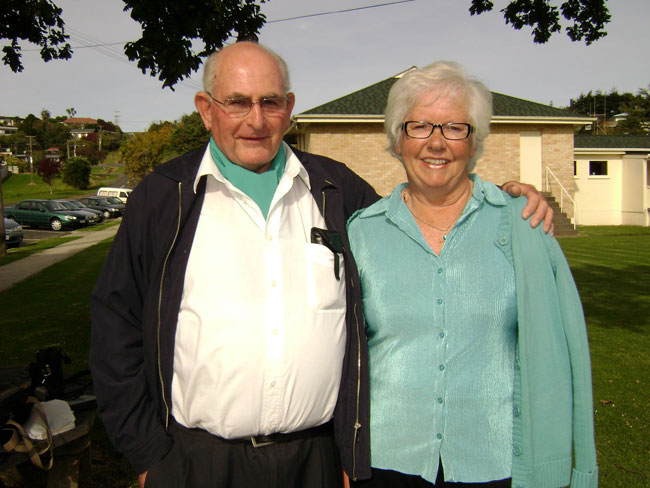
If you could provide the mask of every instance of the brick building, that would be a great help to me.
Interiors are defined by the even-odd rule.
[[[485,141],[485,150],[475,169],[484,179],[500,184],[510,180],[523,181],[551,191],[559,202],[561,193],[565,191],[573,198],[576,190],[573,175],[574,147],[574,129],[591,124],[594,119],[565,110],[493,92],[493,115],[491,123],[491,133]],[[294,116],[289,134],[299,149],[321,154],[343,162],[372,184],[380,194],[386,195],[399,183],[406,179],[402,165],[387,152],[387,140],[383,132],[384,111],[389,89],[405,72]],[[566,208],[565,212],[572,218],[573,209]]]

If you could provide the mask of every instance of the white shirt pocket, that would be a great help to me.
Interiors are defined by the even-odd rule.
[[[335,257],[333,252],[322,244],[306,243],[305,247],[307,296],[310,304],[320,311],[344,311],[346,306],[345,287],[345,274],[343,257],[340,252],[336,257],[339,261],[339,280],[335,275]]]

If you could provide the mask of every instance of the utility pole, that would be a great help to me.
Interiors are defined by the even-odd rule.
[[[32,145],[32,139],[36,136],[26,136],[29,140],[29,155],[30,175],[30,181],[29,185],[33,185],[35,184],[33,180],[33,166]]]

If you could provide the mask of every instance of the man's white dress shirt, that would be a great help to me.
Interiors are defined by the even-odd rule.
[[[286,144],[287,161],[266,221],[256,203],[223,177],[207,149],[195,180],[195,190],[201,175],[207,175],[206,193],[187,267],[175,341],[174,366],[172,385],[172,414],[180,424],[204,429],[223,438],[237,438],[251,435],[298,431],[324,423],[332,417],[338,393],[345,345],[345,279],[342,259],[340,265],[340,281],[334,277],[334,254],[324,245],[310,243],[311,227],[325,228],[325,222],[309,190],[309,174]]]

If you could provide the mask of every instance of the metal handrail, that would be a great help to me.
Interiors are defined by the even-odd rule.
[[[577,206],[574,199],[566,189],[561,182],[548,166],[545,169],[545,181],[546,191],[553,193],[552,191],[551,182],[548,175],[552,176],[555,181],[559,186],[561,190],[560,193],[560,201],[559,203],[561,211],[564,211],[564,195],[568,198],[572,205],[573,209],[573,225],[576,230],[578,223],[578,213]]]

